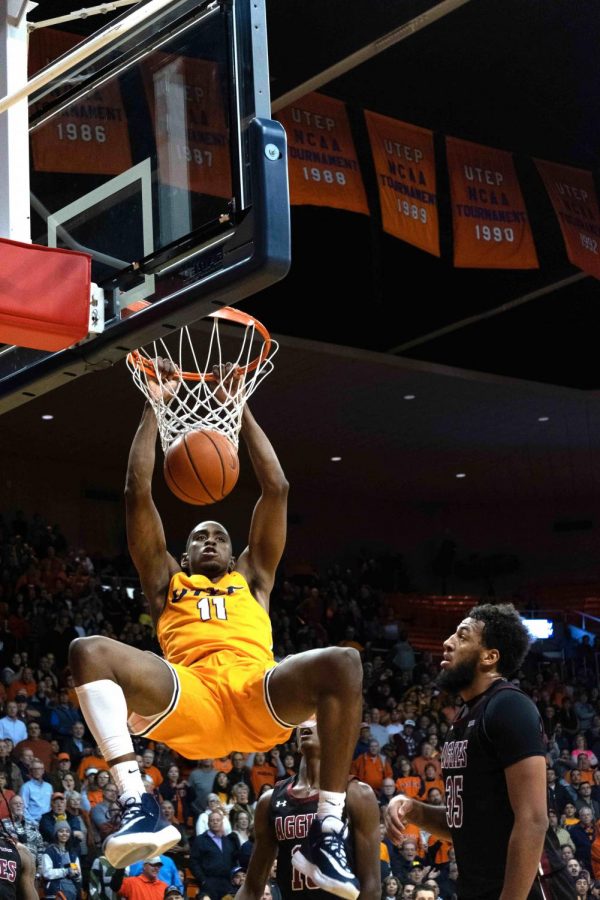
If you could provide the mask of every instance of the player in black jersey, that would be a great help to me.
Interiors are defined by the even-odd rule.
[[[38,894],[35,887],[35,859],[29,849],[22,844],[17,842],[2,829],[0,833],[0,900],[39,900]]]
[[[260,900],[275,858],[277,857],[277,881],[283,900],[329,900],[321,884],[316,884],[305,874],[292,864],[292,854],[296,853],[306,836],[317,811],[319,783],[320,747],[315,724],[308,724],[297,728],[297,740],[302,757],[298,774],[280,782],[271,790],[261,796],[256,807],[254,823],[255,843],[245,882],[236,895],[236,900]],[[347,786],[346,805],[348,832],[346,843],[353,860],[353,869],[360,885],[360,900],[381,900],[379,808],[373,789],[363,782],[352,780]],[[319,880],[322,870],[315,877]]]
[[[453,841],[459,873],[458,900],[533,900],[542,896],[536,883],[547,827],[546,765],[541,718],[533,701],[505,678],[519,668],[531,642],[525,625],[512,604],[476,606],[444,643],[439,686],[460,693],[465,702],[447,736],[441,757],[446,796],[446,808],[427,805],[400,795],[391,799],[386,815],[387,835],[395,842],[401,841],[405,822],[414,823],[439,837]]]

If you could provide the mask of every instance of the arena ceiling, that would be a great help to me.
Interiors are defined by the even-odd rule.
[[[441,235],[446,250],[440,261],[382,233],[379,224],[363,215],[306,207],[292,209],[293,263],[287,279],[243,303],[282,339],[275,373],[257,395],[255,407],[276,444],[298,496],[304,484],[320,478],[336,490],[385,495],[400,502],[532,502],[552,500],[588,512],[597,504],[600,486],[600,372],[598,350],[600,284],[568,263],[553,211],[544,196],[530,160],[535,156],[596,171],[600,146],[598,45],[600,21],[595,2],[559,0],[469,0],[429,25],[426,18],[438,6],[430,0],[289,0],[284,4],[267,0],[272,96],[274,100],[398,28],[404,38],[318,90],[344,100],[351,109],[367,108],[450,135],[514,152],[529,197],[541,270],[518,272],[454,269],[449,251],[450,235]],[[52,427],[44,432],[43,453],[107,464],[103,438],[118,395],[120,414],[112,418],[111,459],[123,460],[140,404],[122,365],[91,376],[5,415],[0,443],[8,453],[12,435],[18,435],[28,454],[40,452],[40,412],[56,412]],[[81,8],[81,0],[40,0],[33,17],[40,19]],[[89,33],[106,22],[98,18],[81,21],[71,29]],[[342,455],[342,464],[330,464],[332,455]],[[80,408],[76,422],[68,412]]]

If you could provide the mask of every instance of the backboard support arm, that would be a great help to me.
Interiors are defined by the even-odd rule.
[[[29,150],[28,105],[25,98],[12,106],[4,115],[0,115],[0,195],[3,199],[0,209],[0,236],[31,244],[31,232],[29,198]],[[0,97],[18,91],[27,81],[28,33],[26,15],[38,5],[30,0],[0,0]]]

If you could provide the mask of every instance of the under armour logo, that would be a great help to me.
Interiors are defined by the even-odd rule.
[[[285,800],[277,800],[275,804],[276,807],[285,806],[287,805],[287,801]]]

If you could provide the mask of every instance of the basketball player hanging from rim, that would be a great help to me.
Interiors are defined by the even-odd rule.
[[[103,853],[116,869],[163,852],[181,839],[178,831],[161,817],[156,800],[144,791],[130,733],[162,742],[189,759],[222,757],[233,751],[263,751],[288,740],[293,727],[317,714],[322,745],[318,813],[302,846],[303,855],[320,874],[332,893],[354,900],[359,891],[358,881],[348,867],[342,830],[347,780],[361,714],[362,665],[358,652],[351,648],[327,648],[302,652],[275,664],[268,607],[275,574],[285,546],[288,484],[272,444],[245,405],[240,428],[261,492],[251,517],[248,544],[236,561],[227,529],[216,521],[201,521],[191,531],[180,563],[168,552],[163,526],[152,497],[151,488],[158,426],[151,404],[147,403],[130,449],[125,490],[128,546],[149,605],[165,659],[102,636],[78,638],[70,645],[69,662],[83,714],[118,786],[122,815],[120,828],[106,839]],[[172,361],[158,360],[161,382],[152,388],[168,400],[176,385]]]

